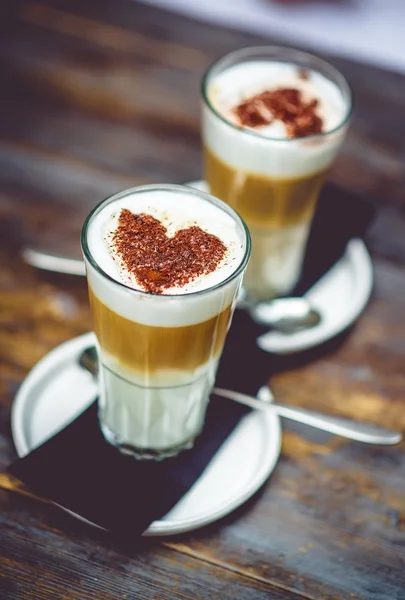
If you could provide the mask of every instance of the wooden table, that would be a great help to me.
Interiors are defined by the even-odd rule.
[[[0,210],[0,320],[0,465],[0,598],[5,599],[205,599],[365,599],[394,600],[405,599],[405,443],[393,448],[371,448],[285,422],[282,456],[274,474],[258,496],[225,519],[200,531],[161,541],[136,540],[128,546],[77,521],[54,506],[34,496],[4,472],[15,456],[9,424],[10,407],[17,388],[30,368],[54,346],[91,328],[85,279],[41,272],[24,264],[19,251],[27,241],[45,246],[72,244],[76,252],[78,227],[89,207],[116,190],[143,182],[191,180],[200,176],[199,81],[206,66],[219,55],[239,47],[264,43],[256,37],[202,24],[124,0],[70,0],[10,1],[1,3]],[[351,132],[330,177],[346,187],[375,198],[379,213],[367,239],[375,265],[375,290],[366,311],[350,331],[325,347],[296,357],[293,369],[274,375],[271,386],[280,401],[383,424],[405,431],[405,121],[404,114],[405,80],[402,76],[342,60],[332,59],[353,85],[357,107]]]

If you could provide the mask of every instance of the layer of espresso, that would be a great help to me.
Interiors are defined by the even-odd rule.
[[[232,308],[231,303],[218,314],[205,321],[186,326],[170,327],[163,327],[147,325],[126,318],[116,313],[104,304],[89,286],[89,293],[93,316],[94,328],[99,344],[104,352],[111,356],[116,364],[122,364],[124,368],[141,373],[143,379],[160,371],[194,371],[209,361],[217,359],[221,353],[230,323]]]
[[[242,217],[248,225],[258,228],[279,227],[286,227],[302,223],[311,219],[320,189],[325,177],[326,170],[309,174],[299,177],[272,177],[232,167],[216,156],[206,145],[204,153],[205,178],[209,184],[211,193],[230,204]]]

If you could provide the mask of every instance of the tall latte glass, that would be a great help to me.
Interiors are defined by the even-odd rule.
[[[239,213],[248,225],[252,238],[252,256],[245,276],[244,288],[252,302],[290,293],[299,278],[308,234],[318,195],[326,174],[340,148],[346,132],[352,108],[352,95],[348,84],[343,76],[329,64],[311,55],[291,49],[278,47],[258,47],[237,51],[222,58],[207,70],[202,84],[203,104],[203,135],[205,174],[211,193],[225,201]]]
[[[144,459],[159,459],[177,454],[180,450],[191,447],[203,427],[206,409],[242,279],[250,254],[249,232],[240,217],[226,204],[209,195],[184,186],[168,185],[149,185],[128,190],[110,197],[94,209],[85,222],[82,234],[82,247],[85,260],[94,327],[98,343],[100,390],[99,414],[100,426],[105,438],[122,452]]]

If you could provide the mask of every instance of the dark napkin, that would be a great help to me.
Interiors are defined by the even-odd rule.
[[[193,449],[161,462],[141,461],[122,455],[105,441],[98,426],[96,401],[64,429],[25,457],[14,462],[8,470],[38,494],[48,498],[93,522],[121,536],[132,537],[141,534],[153,521],[162,517],[180,500],[202,473],[216,452],[248,409],[231,401],[213,397],[209,405],[204,430]],[[302,276],[295,293],[304,293],[341,255],[350,237],[362,237],[374,213],[370,203],[359,197],[329,185],[325,187],[312,227]],[[256,337],[266,330],[252,322],[246,312],[237,309],[226,343],[217,378],[218,386],[254,394],[269,379],[271,357],[256,346]]]
[[[343,254],[349,240],[356,237],[363,238],[375,215],[375,205],[371,200],[357,193],[352,192],[332,183],[326,183],[321,193],[309,236],[301,277],[293,293],[298,296],[302,295],[324,275]]]
[[[139,535],[154,521],[165,515],[184,495],[199,477],[218,449],[248,409],[230,401],[216,398],[209,404],[204,430],[192,450],[183,452],[179,456],[159,462],[151,461],[141,461],[122,455],[112,446],[105,441],[98,425],[97,401],[64,429],[25,457],[14,462],[8,470],[39,495],[46,497],[93,522],[121,536],[133,537]]]
[[[363,239],[375,215],[375,207],[373,202],[359,194],[344,189],[334,183],[327,183],[321,192],[316,213],[313,220],[308,241],[301,277],[292,295],[299,296],[304,294],[341,258],[349,241],[356,237]],[[277,357],[259,349],[256,343],[258,337],[270,329],[254,322],[246,311],[236,310],[232,325],[228,333],[220,368],[216,380],[216,386],[237,390],[242,392],[256,394],[260,385],[267,381],[271,375],[281,370],[295,368],[297,363],[295,355],[281,357]]]

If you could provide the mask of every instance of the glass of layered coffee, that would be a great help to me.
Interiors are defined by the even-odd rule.
[[[352,108],[352,94],[346,79],[329,64],[311,55],[291,49],[278,47],[262,47],[237,51],[222,58],[207,71],[202,83],[203,103],[203,134],[205,178],[212,194],[225,201],[239,213],[248,225],[252,238],[252,255],[243,286],[249,301],[265,300],[290,293],[299,279],[308,234],[318,195],[326,174],[338,151],[345,135]]]
[[[190,448],[203,426],[206,408],[245,269],[250,255],[250,237],[244,222],[228,205],[207,194],[183,186],[169,185],[149,185],[128,190],[110,197],[94,209],[85,222],[82,234],[82,246],[85,260],[94,327],[98,343],[100,389],[99,412],[100,425],[105,438],[123,452],[139,458],[159,459],[175,455],[182,449]]]

